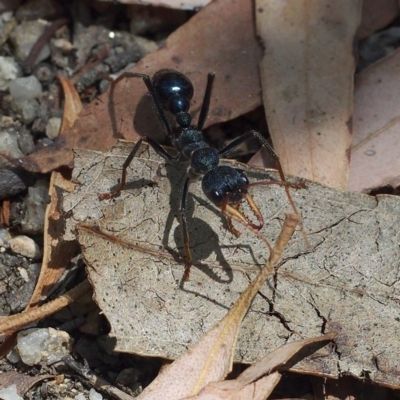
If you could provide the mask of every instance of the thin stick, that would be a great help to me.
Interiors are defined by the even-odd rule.
[[[114,398],[120,400],[134,400],[134,398],[126,393],[117,388],[104,379],[96,375],[87,367],[83,366],[79,364],[69,355],[62,357],[63,362],[74,371],[80,375],[87,383],[96,389],[101,391]]]
[[[30,324],[38,321],[49,315],[50,315],[69,305],[91,291],[91,286],[89,282],[85,280],[63,295],[52,301],[34,309],[11,316],[1,318],[0,323],[0,336],[11,334],[20,329]]]

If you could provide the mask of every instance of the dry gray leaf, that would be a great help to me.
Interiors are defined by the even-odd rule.
[[[250,281],[258,266],[263,265],[268,257],[266,245],[246,229],[238,240],[226,230],[221,213],[204,198],[199,183],[192,183],[188,204],[189,223],[193,255],[198,265],[192,268],[191,280],[180,286],[184,266],[173,257],[182,252],[181,230],[177,220],[181,189],[186,170],[180,166],[165,164],[152,150],[142,147],[132,163],[128,177],[129,186],[117,199],[99,203],[97,195],[107,191],[119,180],[121,166],[130,148],[120,144],[109,153],[103,154],[84,150],[76,152],[74,180],[78,184],[74,193],[64,195],[64,211],[70,214],[68,237],[76,223],[91,222],[92,230],[81,228],[79,236],[98,304],[110,321],[118,350],[175,359],[221,319]],[[397,197],[385,196],[372,197],[328,189],[309,182],[307,189],[291,191],[314,249],[307,249],[301,234],[297,231],[283,256],[285,261],[278,271],[274,282],[267,283],[254,301],[241,329],[235,359],[249,364],[265,355],[269,350],[296,339],[316,336],[323,332],[335,330],[339,332],[335,350],[324,349],[295,368],[305,371],[334,376],[340,373],[351,373],[359,377],[368,373],[372,380],[391,385],[400,384],[397,363],[400,355],[398,306],[399,298],[398,280],[400,257],[399,240],[400,202]],[[291,211],[282,186],[252,186],[251,191],[266,220],[262,234],[272,241],[278,235],[285,211]],[[277,177],[265,170],[246,169],[251,182]],[[245,165],[229,162],[245,170]]]
[[[137,399],[150,400],[157,400],[161,398],[165,400],[176,400],[196,395],[208,384],[225,379],[228,373],[232,371],[233,357],[240,328],[254,298],[267,280],[274,272],[274,268],[279,261],[299,222],[298,215],[288,213],[269,260],[243,292],[223,318],[198,341],[172,363],[164,368],[146,389],[139,395]],[[256,379],[261,369],[254,368],[254,374],[247,375],[247,381]],[[246,384],[246,376],[241,383]],[[282,353],[282,358],[286,357]]]

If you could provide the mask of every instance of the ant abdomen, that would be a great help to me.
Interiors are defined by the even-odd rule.
[[[174,70],[166,69],[162,69],[155,74],[152,80],[153,85],[158,96],[164,108],[173,114],[176,115],[182,112],[187,112],[190,107],[190,101],[193,97],[194,89],[190,80],[184,75]]]

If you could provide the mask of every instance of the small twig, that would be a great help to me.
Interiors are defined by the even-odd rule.
[[[67,306],[85,295],[91,290],[91,285],[86,279],[68,292],[54,300],[39,307],[22,313],[6,317],[0,318],[0,336],[11,334],[20,329],[30,324],[40,320],[47,316],[52,314]]]
[[[68,23],[68,19],[64,18],[61,18],[54,21],[53,23],[46,27],[44,31],[32,48],[26,60],[25,61],[24,65],[26,69],[31,70],[33,67],[38,56],[43,48],[49,41],[54,34],[59,28]]]
[[[85,379],[86,382],[94,388],[99,390],[106,394],[115,398],[119,400],[133,400],[133,397],[129,395],[112,385],[104,379],[95,375],[89,368],[78,363],[69,355],[66,356],[61,359],[66,365],[78,374]]]
[[[297,214],[286,214],[286,217],[280,233],[276,242],[274,246],[274,250],[270,258],[269,263],[272,265],[276,265],[290,239],[294,232],[296,227],[301,221],[301,217]]]
[[[247,303],[246,307],[248,308],[255,295],[259,291],[266,281],[273,273],[275,267],[280,259],[285,248],[295,231],[295,229],[299,222],[300,218],[297,214],[286,214],[285,220],[278,238],[275,244],[268,260],[265,265],[260,271],[251,284],[242,294],[241,299],[242,302]]]

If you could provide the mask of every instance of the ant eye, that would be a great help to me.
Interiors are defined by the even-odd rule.
[[[235,169],[238,171],[240,178],[241,186],[245,186],[249,185],[249,181],[247,177],[244,172],[245,171],[243,171],[239,169]],[[242,191],[242,188],[239,190]]]
[[[219,191],[216,189],[214,189],[210,194],[209,198],[214,204],[219,205],[221,204],[224,198],[223,194]]]
[[[214,190],[212,194],[213,194],[213,198],[214,197],[217,199],[221,199],[223,197],[221,193],[217,190]]]

